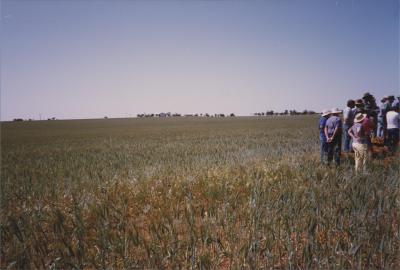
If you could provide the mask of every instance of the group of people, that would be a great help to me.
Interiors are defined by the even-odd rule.
[[[343,141],[343,150],[345,153],[354,152],[356,172],[361,171],[366,172],[366,162],[372,147],[371,139],[375,137],[380,138],[389,149],[390,153],[395,153],[399,142],[399,130],[400,120],[399,116],[400,100],[400,96],[386,96],[381,99],[381,103],[378,107],[374,96],[367,92],[361,99],[353,100],[348,100],[347,106],[343,111],[336,108],[329,110],[324,110],[319,121],[319,127],[321,154],[321,162],[328,165],[334,160],[339,167]]]

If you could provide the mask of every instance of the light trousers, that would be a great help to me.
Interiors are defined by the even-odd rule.
[[[366,170],[366,164],[368,156],[368,148],[367,144],[358,143],[354,143],[352,144],[355,156],[355,169],[356,173],[360,172],[361,168],[364,173],[367,171]]]

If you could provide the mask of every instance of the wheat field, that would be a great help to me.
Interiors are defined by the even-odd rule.
[[[369,174],[355,176],[352,159],[344,159],[341,166],[328,168],[319,164],[318,118],[313,116],[283,117],[173,118],[159,119],[120,119],[8,122],[1,122],[1,269],[288,269],[400,269],[399,250],[400,236],[399,159],[369,161]]]

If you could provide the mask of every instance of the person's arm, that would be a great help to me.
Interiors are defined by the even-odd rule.
[[[385,126],[387,123],[387,118],[386,120],[387,110],[388,108],[386,104],[383,108],[381,115],[382,116],[382,120]]]
[[[332,141],[333,137],[334,139],[339,128],[338,127],[337,125],[334,130],[333,134],[331,138]]]
[[[321,122],[319,122],[318,127],[320,131],[323,130],[324,130],[324,126],[325,125],[321,124]]]
[[[400,128],[400,115],[398,112],[396,117],[397,117],[398,128]]]
[[[325,125],[324,131],[327,142],[330,142],[331,139],[329,138],[328,133],[328,129]]]
[[[360,138],[360,134],[362,131],[361,132],[362,128],[362,126],[361,124],[359,131],[356,131],[356,133],[354,133],[353,127],[350,128],[348,132],[348,133],[353,139],[357,139]]]
[[[355,138],[355,134],[353,132],[353,128],[351,128],[353,127],[349,128],[348,132],[349,136],[350,136],[354,139]]]
[[[331,139],[334,139],[338,131],[341,131],[342,127],[342,123],[343,122],[339,121],[336,126],[335,128],[332,136]]]

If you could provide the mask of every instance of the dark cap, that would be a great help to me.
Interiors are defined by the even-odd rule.
[[[364,92],[363,99],[368,98],[372,96],[369,92],[366,92],[365,94]]]

